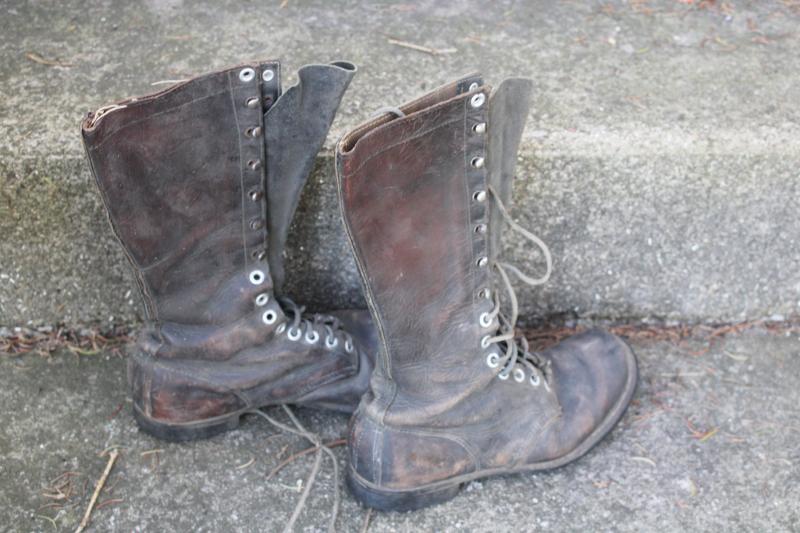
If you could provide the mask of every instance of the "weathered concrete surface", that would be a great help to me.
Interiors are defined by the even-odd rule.
[[[641,383],[633,404],[616,430],[586,457],[566,467],[544,474],[509,476],[470,484],[457,498],[443,505],[410,514],[374,513],[369,531],[720,531],[785,532],[800,530],[800,342],[797,336],[775,336],[755,331],[715,343],[705,354],[706,340],[692,339],[680,347],[669,343],[633,343],[641,362]],[[91,531],[279,531],[297,502],[296,482],[307,477],[314,458],[305,455],[269,481],[265,478],[280,460],[308,446],[302,439],[281,433],[259,418],[248,418],[238,430],[206,441],[184,444],[164,444],[137,431],[124,388],[124,360],[114,355],[80,356],[64,353],[48,359],[33,355],[14,358],[0,354],[0,403],[5,411],[0,433],[0,522],[7,531],[74,531],[107,459],[96,454],[113,445],[123,452],[99,501],[123,499],[95,511]],[[325,464],[295,531],[324,531],[333,499],[332,467]],[[346,433],[346,417],[298,409],[303,424],[333,441]],[[341,486],[343,502],[338,531],[359,531],[366,513]],[[52,480],[66,471],[78,472],[73,482],[78,491],[66,502],[41,496]],[[343,448],[336,448],[341,468],[345,467]],[[281,409],[269,409],[268,413],[281,419]],[[42,507],[54,503],[72,508]],[[162,450],[155,459],[150,450]]]
[[[86,111],[119,98],[154,91],[153,82],[190,76],[251,58],[282,57],[287,75],[304,63],[346,58],[360,65],[303,204],[289,253],[296,298],[321,308],[360,303],[359,285],[335,209],[330,161],[332,141],[383,105],[399,103],[467,71],[479,69],[496,81],[507,75],[530,75],[535,81],[535,98],[523,146],[514,214],[551,244],[556,259],[554,280],[542,288],[522,291],[524,316],[655,317],[686,320],[730,320],[796,314],[800,308],[800,189],[800,85],[797,81],[800,10],[794,1],[679,2],[675,1],[534,2],[424,1],[410,3],[358,2],[271,2],[150,0],[145,2],[67,1],[0,2],[4,25],[0,51],[0,324],[137,320],[139,308],[120,250],[114,245],[85,168],[77,124]],[[536,267],[537,254],[509,235],[511,259]],[[448,52],[436,56],[392,45],[387,36]],[[68,66],[42,65],[42,59]]]

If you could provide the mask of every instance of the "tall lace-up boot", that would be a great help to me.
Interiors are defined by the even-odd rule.
[[[279,62],[270,61],[223,70],[186,81],[156,94],[122,101],[89,114],[82,124],[82,133],[91,168],[115,233],[132,264],[144,301],[147,320],[129,357],[128,372],[136,421],[149,433],[168,440],[185,440],[206,437],[237,426],[241,415],[251,409],[269,405],[291,403],[351,412],[366,388],[372,365],[370,358],[377,342],[367,312],[344,312],[334,316],[302,314],[303,310],[282,294],[275,294],[284,274],[282,250],[301,189],[356,67],[347,62],[305,66],[298,72],[299,83],[281,95]]]
[[[351,491],[366,505],[384,510],[408,510],[447,500],[466,482],[491,475],[542,470],[560,466],[583,455],[607,434],[621,417],[636,387],[637,369],[634,354],[618,337],[596,330],[575,336],[541,353],[530,352],[524,339],[514,337],[518,303],[509,279],[509,272],[532,284],[544,282],[548,274],[537,280],[498,260],[498,250],[511,188],[517,150],[528,109],[530,81],[507,79],[493,93],[476,74],[455,82],[367,123],[343,137],[337,148],[337,176],[342,211],[379,335],[379,353],[369,389],[350,423],[347,481]],[[501,312],[499,291],[506,291],[511,312]],[[511,228],[543,247],[536,237],[513,223]]]

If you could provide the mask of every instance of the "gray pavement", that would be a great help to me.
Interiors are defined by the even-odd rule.
[[[504,477],[471,483],[457,498],[443,505],[408,514],[374,513],[368,531],[652,531],[767,532],[800,531],[800,345],[797,334],[777,334],[757,329],[709,343],[707,338],[692,337],[680,343],[641,341],[632,342],[641,362],[641,383],[633,404],[616,430],[584,459],[550,473]],[[89,531],[280,531],[299,497],[298,488],[313,463],[313,456],[301,457],[269,481],[266,476],[282,459],[308,446],[299,438],[281,433],[261,419],[249,418],[238,430],[206,441],[187,444],[165,444],[138,432],[131,417],[124,385],[124,359],[111,353],[79,356],[65,351],[49,357],[0,355],[0,403],[3,407],[3,423],[0,429],[0,531],[74,531],[107,460],[97,453],[114,446],[122,452],[98,501],[103,505],[93,513]],[[325,464],[295,531],[324,531],[333,501],[334,488],[330,462]],[[344,435],[347,417],[298,409],[303,424],[333,441]],[[360,531],[367,513],[340,487],[343,499],[338,531]],[[283,419],[279,409],[269,409],[270,415]],[[57,486],[70,497],[58,500]],[[335,448],[343,468],[343,448]]]
[[[103,216],[83,158],[77,124],[86,111],[123,97],[153,92],[155,82],[179,79],[250,59],[280,57],[290,81],[300,64],[346,58],[360,65],[304,198],[288,249],[290,286],[296,299],[319,309],[362,303],[359,285],[336,210],[330,148],[337,137],[384,105],[400,103],[459,75],[479,68],[494,82],[508,75],[530,75],[535,81],[534,101],[521,152],[514,215],[552,246],[556,268],[552,284],[535,289],[520,288],[525,319],[547,316],[704,321],[791,317],[800,310],[800,179],[799,5],[796,0],[732,1],[618,0],[582,2],[431,0],[402,3],[363,0],[354,2],[305,1],[271,2],[150,0],[131,2],[101,0],[46,2],[0,0],[4,28],[0,40],[0,325],[137,321],[142,318],[135,286]],[[509,235],[507,252],[514,262],[534,269],[542,265],[539,255]],[[434,55],[389,43],[389,37],[435,50]]]

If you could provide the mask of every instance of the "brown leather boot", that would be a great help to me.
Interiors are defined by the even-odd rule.
[[[511,188],[517,150],[528,109],[530,81],[519,79],[505,80],[493,94],[477,74],[446,86],[354,130],[341,140],[337,149],[337,174],[342,211],[380,338],[379,353],[369,389],[352,420],[349,436],[348,484],[355,496],[368,506],[386,510],[410,510],[452,498],[465,482],[490,475],[543,470],[563,465],[583,455],[610,431],[625,411],[636,386],[637,368],[634,354],[619,338],[599,330],[577,335],[542,353],[529,352],[525,340],[515,338],[516,298],[507,276],[510,271],[535,284],[547,278],[534,280],[497,260],[500,233]],[[512,307],[509,317],[501,312],[499,290],[505,289]],[[539,245],[538,239],[512,223],[512,227]]]
[[[281,95],[279,62],[270,61],[236,67],[187,80],[156,94],[122,101],[89,114],[82,124],[82,133],[90,164],[111,223],[132,264],[144,300],[147,321],[129,358],[128,371],[136,421],[149,433],[168,440],[185,440],[206,437],[237,426],[241,415],[252,408],[288,403],[352,412],[367,385],[377,340],[366,312],[343,312],[335,316],[302,316],[303,310],[279,292],[284,270],[282,252],[301,189],[356,67],[347,62],[302,67],[298,84]]]

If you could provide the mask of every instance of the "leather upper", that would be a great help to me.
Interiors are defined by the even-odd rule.
[[[190,419],[198,414],[181,403],[193,386],[193,395],[207,399],[195,402],[198,412],[220,414],[234,405],[256,406],[287,402],[328,404],[341,410],[352,410],[366,385],[373,348],[368,317],[350,317],[361,335],[347,351],[347,333],[337,329],[331,338],[324,325],[294,320],[276,296],[274,272],[283,278],[283,249],[299,196],[355,67],[347,62],[303,67],[298,84],[281,95],[279,62],[268,61],[226,69],[188,80],[153,95],[125,100],[89,115],[82,124],[84,144],[101,197],[114,230],[134,268],[145,303],[148,321],[139,337],[133,357],[137,372],[144,413],[169,419]]]
[[[399,108],[406,116],[380,116],[344,136],[337,148],[337,165],[341,206],[380,339],[381,350],[369,388],[351,424],[350,462],[362,482],[389,489],[408,490],[476,472],[498,469],[506,471],[567,456],[587,439],[599,439],[607,430],[595,431],[619,410],[619,401],[630,392],[631,356],[623,343],[613,336],[596,330],[573,338],[541,354],[543,361],[550,361],[550,373],[524,371],[522,380],[504,376],[504,367],[486,364],[491,353],[502,353],[504,346],[482,341],[498,332],[498,319],[481,325],[480,317],[494,307],[490,296],[502,288],[491,270],[499,250],[502,221],[487,192],[490,184],[505,204],[510,198],[517,150],[527,114],[531,82],[520,79],[505,80],[494,93],[473,74]]]

